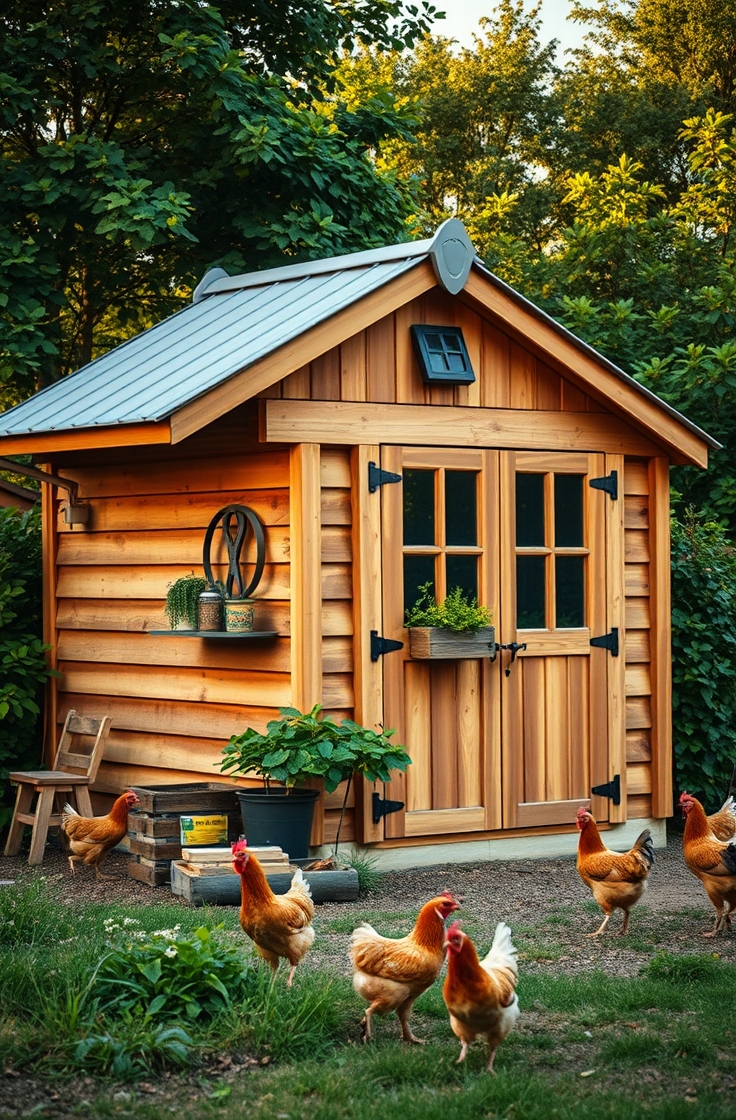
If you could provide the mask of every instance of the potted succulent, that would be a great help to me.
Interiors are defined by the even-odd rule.
[[[317,705],[306,714],[292,707],[280,708],[281,719],[269,721],[265,735],[250,727],[239,735],[234,735],[223,749],[224,756],[220,769],[234,777],[257,776],[264,780],[264,788],[238,789],[245,832],[251,844],[278,844],[293,858],[307,858],[314,807],[320,790],[302,788],[307,781],[322,780],[326,793],[331,793],[343,782],[347,782],[335,845],[336,852],[353,774],[360,774],[370,781],[389,781],[391,769],[405,770],[411,760],[402,747],[389,742],[392,731],[376,732],[346,719],[336,723],[329,717],[320,718],[321,706]]]
[[[168,586],[164,610],[168,618],[172,630],[181,629],[198,629],[198,604],[200,594],[205,590],[206,582],[204,578],[192,574],[181,577]]]
[[[489,655],[495,644],[495,631],[491,624],[492,619],[490,611],[457,587],[453,588],[442,603],[438,604],[431,590],[432,584],[428,582],[419,587],[420,596],[412,607],[407,609],[405,625],[410,631],[410,651],[413,658],[425,659],[477,658]]]

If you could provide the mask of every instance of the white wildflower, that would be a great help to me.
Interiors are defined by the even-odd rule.
[[[123,922],[124,927],[133,926],[137,926],[140,924],[138,920],[130,917],[126,917]]]
[[[174,945],[170,945],[165,952],[165,955],[170,958],[177,957],[177,949]]]

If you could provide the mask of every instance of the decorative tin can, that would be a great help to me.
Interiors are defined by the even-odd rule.
[[[210,587],[201,592],[198,599],[198,630],[203,631],[217,631],[221,632],[224,628],[223,619],[223,599],[221,593],[214,588]]]
[[[255,604],[253,599],[225,599],[224,603],[225,617],[225,630],[231,632],[248,632],[254,629],[254,616]]]

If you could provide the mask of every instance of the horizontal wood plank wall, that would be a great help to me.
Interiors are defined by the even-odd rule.
[[[58,518],[56,559],[58,662],[62,675],[57,685],[59,723],[71,707],[87,715],[111,715],[113,728],[96,787],[113,794],[129,785],[226,779],[219,774],[220,751],[231,735],[252,725],[262,731],[281,705],[291,703],[289,454],[286,449],[247,451],[250,412],[242,410],[180,448],[126,453],[103,452],[58,456],[53,468],[79,482],[81,498],[91,506],[90,529],[71,529]],[[145,631],[169,628],[164,609],[167,585],[178,577],[202,570],[202,546],[205,528],[218,509],[235,502],[254,508],[265,525],[267,561],[263,579],[257,590],[257,629],[275,629],[281,637],[264,645],[152,636]],[[333,586],[345,583],[345,549],[327,534],[324,578]],[[327,663],[342,666],[343,616],[328,611],[323,623],[328,639]],[[218,542],[212,553],[216,571],[223,575],[225,557]],[[336,708],[344,698],[338,690]]]
[[[652,715],[650,563],[652,546],[651,542],[649,466],[647,461],[626,458],[624,466],[624,504],[625,607],[626,625],[625,651],[627,815],[630,819],[652,816]]]
[[[410,404],[427,404],[529,410],[600,413],[606,409],[503,332],[495,322],[437,288],[412,301],[313,362],[302,367],[258,395],[266,398]],[[410,338],[411,324],[460,325],[477,378],[471,386],[428,386],[423,383]]]

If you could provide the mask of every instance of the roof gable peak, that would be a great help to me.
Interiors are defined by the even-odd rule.
[[[466,229],[460,219],[452,218],[439,225],[434,237],[327,258],[297,263],[230,277],[221,267],[214,267],[205,274],[193,291],[193,304],[211,296],[256,287],[265,287],[273,284],[358,268],[364,268],[397,260],[406,260],[430,256],[439,284],[452,294],[457,294],[464,286],[476,254]]]

